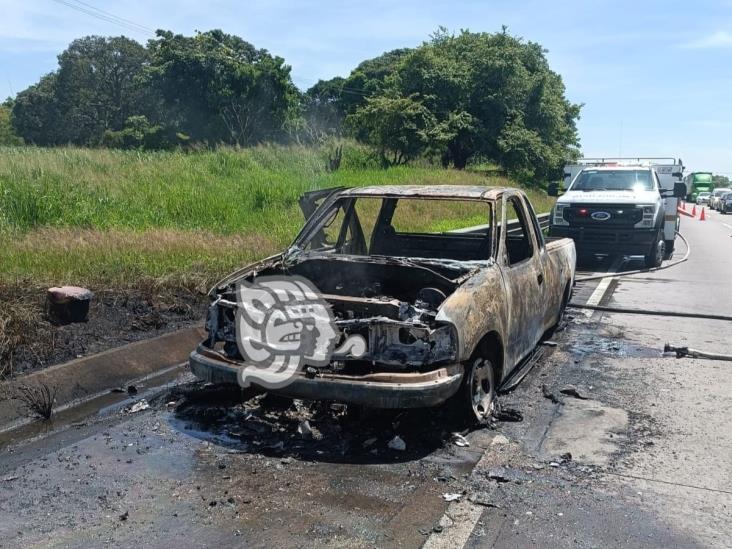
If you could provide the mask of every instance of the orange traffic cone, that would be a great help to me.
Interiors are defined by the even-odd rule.
[[[692,210],[691,215],[694,216],[696,215],[696,208],[694,204]]]
[[[700,215],[699,220],[700,221],[704,221],[705,219],[705,210],[703,207]]]

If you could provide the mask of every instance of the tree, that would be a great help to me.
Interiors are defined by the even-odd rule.
[[[266,50],[259,49],[238,37],[215,30],[188,37],[158,30],[158,38],[150,41],[148,45],[153,60],[146,70],[146,82],[159,92],[165,103],[167,117],[178,130],[198,142],[248,145],[285,138],[287,121],[299,118],[300,94],[290,79],[290,69],[282,58],[270,55]]]
[[[350,74],[343,83],[339,104],[341,110],[346,114],[351,114],[366,103],[366,99],[371,96],[381,94],[388,86],[389,77],[394,75],[402,61],[412,50],[408,48],[402,48],[389,51],[377,57],[361,62]]]
[[[123,129],[119,131],[107,130],[102,139],[102,145],[112,148],[139,149],[168,149],[178,145],[186,145],[189,139],[186,135],[176,133],[170,126],[152,125],[145,115],[136,115],[128,118]]]
[[[346,115],[341,101],[345,79],[341,77],[336,77],[330,80],[320,80],[305,93],[303,98],[304,106],[305,130],[310,141],[319,141],[329,136],[340,137],[344,130],[344,120]]]
[[[132,115],[158,112],[153,100],[139,79],[144,66],[149,62],[146,49],[138,43],[125,37],[110,37],[90,36],[73,41],[66,50],[58,56],[59,70],[42,78],[40,82],[19,94],[13,110],[14,123],[19,133],[26,141],[41,145],[72,143],[82,145],[94,145],[100,142],[105,131],[123,129],[126,120]]]
[[[721,175],[713,175],[712,180],[715,188],[728,188],[730,185],[730,181],[728,177]]]
[[[405,163],[423,153],[427,145],[429,132],[434,124],[434,118],[427,108],[414,97],[399,97],[378,96],[366,99],[366,104],[347,118],[348,123],[365,131],[368,141],[376,146],[385,165],[396,165]]]
[[[136,114],[143,114],[149,110],[147,91],[141,84],[139,78],[149,59],[147,51],[142,45],[128,38],[92,36],[73,41],[59,57],[59,67],[56,90],[60,108],[66,127],[67,141],[79,144],[97,144],[106,130],[121,130],[129,117]]]
[[[8,99],[2,104],[0,104],[0,146],[15,145],[23,145],[23,140],[16,134],[11,122],[12,100]]]
[[[566,100],[564,86],[560,76],[551,71],[541,46],[509,35],[506,30],[495,34],[462,32],[454,36],[441,27],[426,43],[391,60],[392,73],[382,73],[374,92],[375,97],[407,98],[426,109],[425,118],[430,118],[435,122],[428,128],[413,129],[417,134],[408,140],[416,142],[426,138],[425,150],[440,157],[444,163],[463,169],[472,158],[479,155],[501,165],[509,171],[527,178],[550,178],[560,174],[565,161],[577,156],[578,138],[576,124],[581,107]],[[365,114],[374,100],[373,96],[357,107],[352,122],[369,124]],[[356,136],[373,143],[374,133],[369,129],[365,136],[356,125]]]
[[[38,145],[51,145],[64,142],[62,135],[64,131],[56,96],[56,74],[52,73],[42,77],[38,83],[31,86],[17,95],[14,101],[11,114],[11,121],[18,135],[27,142]]]

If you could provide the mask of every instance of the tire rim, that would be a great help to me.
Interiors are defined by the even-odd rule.
[[[474,413],[479,421],[487,421],[491,416],[495,407],[493,385],[493,377],[492,366],[489,361],[482,359],[477,359],[472,368],[471,387],[471,402]]]

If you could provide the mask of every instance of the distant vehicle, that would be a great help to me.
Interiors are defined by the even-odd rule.
[[[565,192],[557,201],[551,216],[549,234],[554,237],[569,237],[575,240],[578,255],[587,258],[597,255],[643,255],[648,268],[660,266],[664,258],[669,258],[673,252],[679,221],[677,210],[679,198],[686,196],[687,188],[682,180],[684,167],[680,159],[668,158],[603,158],[599,159],[582,159],[578,163],[565,167]],[[558,184],[550,184],[548,190],[550,195],[559,196]]]
[[[724,194],[732,191],[732,189],[728,188],[719,188],[714,190],[711,195],[709,201],[709,207],[715,210],[719,209],[719,198]]]
[[[727,192],[720,197],[719,201],[719,205],[718,209],[722,214],[726,214],[732,212],[732,192]]]
[[[683,179],[687,187],[687,201],[691,202],[695,202],[698,195],[702,192],[706,192],[711,193],[714,189],[712,173],[706,172],[692,172]]]
[[[711,192],[709,192],[703,191],[698,194],[696,198],[696,204],[699,205],[708,204],[711,196]]]

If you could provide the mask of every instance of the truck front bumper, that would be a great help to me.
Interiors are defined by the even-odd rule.
[[[310,376],[302,371],[297,372],[290,383],[271,392],[288,397],[312,400],[329,400],[375,408],[392,409],[429,407],[439,405],[455,394],[458,390],[465,370],[461,364],[450,364],[426,372],[398,373],[387,372],[366,374],[358,376],[327,372]],[[239,373],[243,366],[241,362],[233,361],[216,351],[201,345],[190,355],[189,364],[192,371],[198,378],[215,383],[238,384]]]
[[[658,228],[648,229],[616,228],[617,227],[598,228],[562,226],[551,225],[549,231],[551,237],[567,237],[573,239],[578,253],[613,254],[638,255],[644,255],[650,252],[658,233]]]

